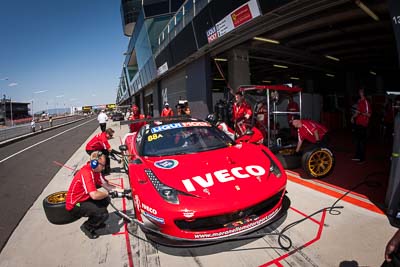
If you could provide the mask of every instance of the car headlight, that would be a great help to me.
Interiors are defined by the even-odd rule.
[[[263,153],[269,158],[270,162],[270,169],[269,167],[270,173],[272,173],[278,178],[280,178],[282,175],[281,171],[276,163],[270,156],[267,152],[263,150]]]
[[[178,191],[162,183],[150,169],[145,169],[145,172],[147,176],[157,191],[164,200],[172,204],[179,204]]]

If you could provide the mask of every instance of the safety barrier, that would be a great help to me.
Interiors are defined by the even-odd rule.
[[[30,122],[22,125],[18,125],[11,127],[4,128],[0,129],[0,142],[4,141],[20,136],[28,134],[33,132]],[[44,120],[38,121],[35,124],[35,131],[41,131],[47,129],[66,123],[79,119],[83,117],[83,115],[70,115],[72,116],[67,116],[63,117],[53,118],[52,121],[48,120]]]

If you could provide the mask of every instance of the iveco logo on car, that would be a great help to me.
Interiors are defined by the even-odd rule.
[[[141,206],[143,210],[145,210],[155,215],[157,215],[158,211],[157,213],[157,210],[150,207],[143,203],[142,202],[142,206]]]
[[[254,165],[243,167],[236,167],[229,170],[226,169],[213,172],[214,173],[206,173],[204,177],[200,176],[196,176],[189,179],[181,180],[188,192],[192,192],[196,190],[194,183],[198,184],[200,187],[205,188],[210,187],[214,185],[214,181],[215,179],[220,182],[223,183],[235,180],[236,178],[243,179],[253,177],[258,177],[264,175],[266,172],[264,168],[260,166]]]

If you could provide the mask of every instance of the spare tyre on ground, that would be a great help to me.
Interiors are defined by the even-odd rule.
[[[74,215],[70,212],[65,209],[65,202],[67,191],[60,191],[49,195],[43,200],[43,207],[47,218],[49,222],[59,225],[63,224],[67,224],[78,220],[81,216]]]

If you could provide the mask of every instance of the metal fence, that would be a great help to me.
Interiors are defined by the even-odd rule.
[[[33,132],[33,131],[29,122],[28,124],[19,125],[11,127],[0,129],[0,142],[14,138],[20,136],[28,134]],[[54,118],[52,121],[48,120],[43,120],[35,123],[35,132],[40,131],[46,130],[60,125],[80,119],[85,117],[82,115],[73,115],[71,116],[62,117],[58,118]]]

